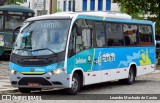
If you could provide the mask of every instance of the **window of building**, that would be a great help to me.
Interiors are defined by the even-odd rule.
[[[126,46],[133,45],[138,45],[139,43],[138,30],[138,29],[137,25],[124,24],[123,27],[123,31],[125,44]]]
[[[122,25],[119,23],[107,23],[106,26],[106,30],[108,42],[108,46],[123,46],[124,44],[123,38]]]
[[[140,44],[141,45],[153,45],[153,40],[152,27],[148,25],[140,25],[139,28]]]
[[[71,6],[71,1],[69,1],[68,10],[69,11],[71,11],[72,7]]]
[[[66,11],[66,1],[64,1],[63,4],[63,11]]]
[[[110,11],[111,9],[111,0],[106,0],[106,11]]]
[[[98,11],[102,11],[103,1],[104,0],[98,0]]]
[[[60,10],[60,1],[58,1],[58,10]]]
[[[106,44],[106,40],[105,42],[106,39],[105,34],[105,30],[104,25],[105,24],[96,22],[95,25],[95,30],[96,38],[97,46],[100,47],[104,47]]]
[[[27,2],[27,0],[24,0],[24,2]]]
[[[90,0],[90,10],[93,11],[95,10],[95,0]]]
[[[87,11],[87,0],[83,0],[83,11]]]

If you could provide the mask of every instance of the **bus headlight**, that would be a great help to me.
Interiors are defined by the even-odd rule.
[[[15,74],[15,75],[20,73],[15,70],[11,69],[10,72],[10,74]]]
[[[15,70],[11,69],[10,72],[10,74],[14,74]]]
[[[59,69],[56,69],[52,71],[51,70],[52,75],[56,74],[56,75],[61,73],[65,70],[61,68],[57,68]]]

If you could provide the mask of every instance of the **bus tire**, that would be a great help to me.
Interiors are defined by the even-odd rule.
[[[135,73],[133,68],[131,67],[130,66],[129,75],[128,73],[128,78],[120,80],[118,81],[121,83],[127,84],[128,85],[132,85],[135,81]]]
[[[30,93],[32,89],[30,88],[18,88],[18,90],[22,93]]]
[[[80,78],[78,74],[76,73],[74,73],[72,79],[71,88],[66,89],[67,93],[68,94],[72,95],[76,95],[79,91],[81,86],[80,82]]]

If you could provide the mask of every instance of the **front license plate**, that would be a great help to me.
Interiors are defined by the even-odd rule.
[[[39,86],[39,83],[28,83],[28,86],[30,86],[34,87]]]

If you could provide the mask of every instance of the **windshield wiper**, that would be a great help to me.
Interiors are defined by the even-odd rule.
[[[21,48],[17,49],[14,50],[21,50],[26,51],[30,53],[30,55],[32,55],[30,50],[23,48],[19,49]]]
[[[21,48],[15,50],[22,50],[32,52],[30,50],[23,48],[19,49]]]
[[[36,49],[31,51],[31,52],[35,51],[48,50],[52,52],[53,54],[57,54],[55,52],[48,48],[43,48],[41,49]]]

